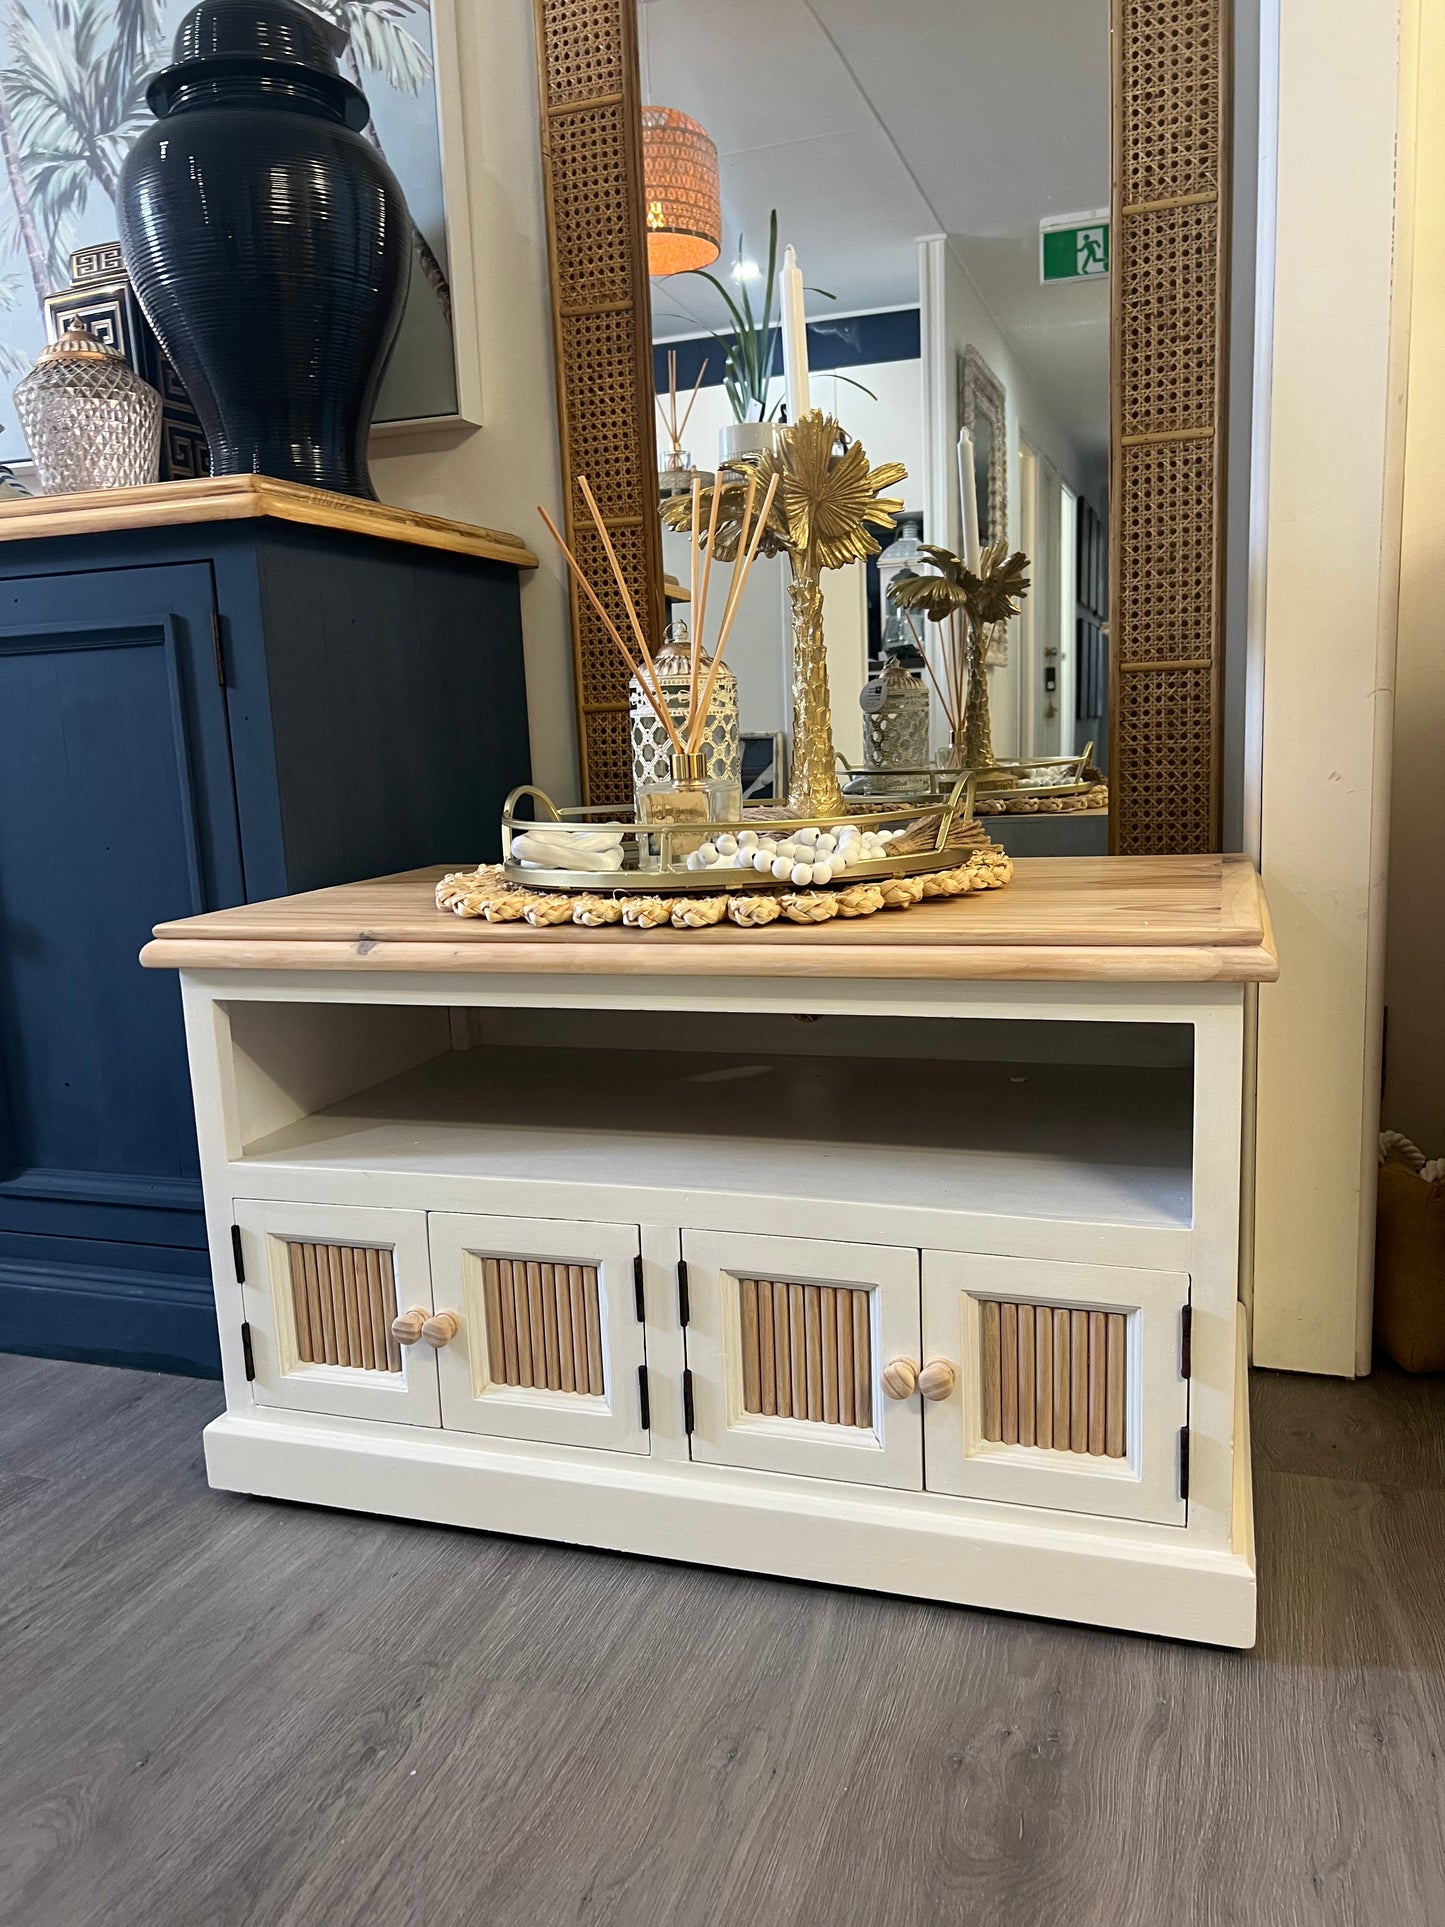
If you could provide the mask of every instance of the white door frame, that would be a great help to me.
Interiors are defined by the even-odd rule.
[[[1363,9],[1345,0],[1262,0],[1260,320],[1272,350],[1257,435],[1254,609],[1262,615],[1263,676],[1256,653],[1245,831],[1265,876],[1281,963],[1280,982],[1259,989],[1253,1250],[1253,1356],[1256,1364],[1350,1376],[1370,1369],[1375,1143],[1379,1114],[1383,941],[1409,293],[1413,147],[1400,116],[1402,80],[1408,105],[1413,53],[1393,2]]]

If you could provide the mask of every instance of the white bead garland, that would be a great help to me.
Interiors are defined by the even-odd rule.
[[[686,858],[687,869],[751,870],[800,889],[827,884],[843,876],[849,867],[881,860],[887,855],[887,845],[904,832],[900,829],[867,830],[851,823],[834,825],[826,830],[804,825],[788,832],[762,833],[747,829],[708,840]]]

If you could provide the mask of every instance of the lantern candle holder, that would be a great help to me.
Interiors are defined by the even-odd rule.
[[[46,496],[148,484],[158,480],[163,408],[161,393],[140,378],[123,358],[80,322],[41,352],[34,367],[13,391],[16,411]]]
[[[877,793],[907,793],[916,781],[909,773],[927,764],[929,757],[930,701],[927,685],[909,672],[896,657],[889,657],[881,671],[865,685],[859,699],[864,718],[864,763],[867,770],[876,774],[872,787]]]

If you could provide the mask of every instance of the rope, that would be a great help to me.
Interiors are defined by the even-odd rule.
[[[1445,1158],[1427,1159],[1415,1144],[1397,1132],[1384,1130],[1379,1137],[1378,1161],[1381,1166],[1391,1163],[1399,1164],[1411,1170],[1428,1184],[1445,1180]]]

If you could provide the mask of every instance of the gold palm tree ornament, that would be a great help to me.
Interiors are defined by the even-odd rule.
[[[906,477],[906,468],[896,462],[872,469],[860,443],[845,443],[838,422],[816,409],[782,431],[776,451],[762,454],[749,476],[765,500],[751,544],[756,553],[788,555],[791,574],[789,593],[792,616],[792,768],[788,800],[790,810],[804,819],[842,813],[843,802],[836,769],[823,628],[822,571],[842,567],[881,552],[873,529],[889,530],[903,507],[902,499],[884,497],[883,491]],[[723,558],[737,553],[752,500],[741,484],[720,484],[708,491],[709,545]],[[692,505],[674,501],[663,509],[664,520],[674,529],[689,525]]]
[[[889,585],[889,598],[905,613],[951,727],[950,764],[972,770],[982,788],[1015,780],[999,770],[992,746],[986,661],[989,640],[996,626],[1017,614],[1030,585],[1028,558],[1021,552],[1009,553],[1006,540],[998,540],[982,550],[977,573],[970,571],[958,555],[941,547],[925,545],[923,551],[938,573],[901,579]],[[940,627],[940,679],[914,621],[915,614]]]

